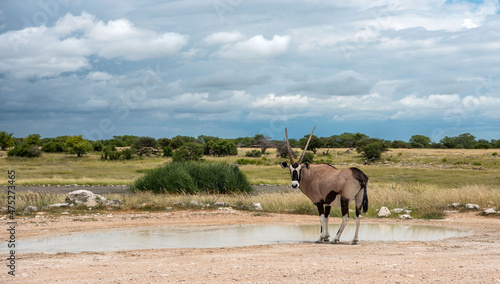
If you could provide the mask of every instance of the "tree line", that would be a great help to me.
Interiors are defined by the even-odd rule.
[[[26,137],[17,138],[3,130],[0,134],[0,149],[8,150],[8,156],[15,156],[38,157],[43,152],[51,153],[64,152],[75,154],[79,157],[92,151],[101,153],[101,158],[110,160],[123,159],[131,159],[133,155],[142,156],[159,155],[170,156],[177,160],[196,160],[205,155],[223,156],[237,154],[237,148],[257,148],[247,152],[247,156],[252,157],[259,156],[269,148],[277,148],[278,155],[287,156],[286,144],[280,140],[274,140],[261,134],[250,137],[241,137],[233,139],[227,139],[211,136],[202,135],[195,137],[179,135],[171,138],[162,138],[142,137],[131,135],[115,136],[111,139],[92,141],[85,139],[80,135],[72,136],[61,136],[53,138],[43,138],[38,134],[32,134]],[[324,137],[312,136],[308,149],[314,153],[320,148],[348,148],[355,149],[367,159],[375,159],[380,158],[380,154],[390,148],[448,148],[477,149],[500,148],[500,140],[492,140],[478,139],[470,133],[461,134],[455,137],[445,137],[438,142],[433,142],[429,137],[422,135],[413,135],[408,141],[394,140],[395,141],[373,138],[361,133],[346,133]],[[294,148],[303,148],[310,135],[305,135],[300,139],[289,139],[290,145]]]

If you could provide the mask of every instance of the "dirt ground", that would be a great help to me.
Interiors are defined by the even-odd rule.
[[[436,283],[500,283],[500,219],[480,216],[475,213],[453,213],[443,220],[422,220],[362,219],[367,223],[398,223],[432,225],[458,228],[469,232],[467,236],[440,241],[424,242],[380,242],[360,240],[358,246],[345,243],[335,244],[295,243],[240,247],[197,249],[164,249],[90,253],[69,253],[49,254],[16,252],[16,277],[8,276],[6,266],[2,265],[4,271],[0,277],[0,283],[166,283],[170,282],[203,283],[219,282],[264,283]],[[261,214],[231,210],[215,210],[211,211],[179,211],[155,213],[113,213],[111,217],[105,214],[76,216],[64,215],[53,217],[45,215],[27,218],[19,217],[16,229],[16,241],[21,242],[23,238],[38,236],[57,236],[77,232],[135,227],[140,228],[168,227],[197,228],[201,226],[222,226],[240,224],[319,224],[318,217],[297,215]],[[1,256],[5,260],[8,256],[5,241]],[[331,218],[330,224],[339,223],[340,219]],[[6,219],[2,218],[3,229],[7,227]]]

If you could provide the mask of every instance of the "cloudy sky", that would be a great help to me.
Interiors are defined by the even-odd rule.
[[[286,126],[292,138],[301,138],[317,125],[316,136],[328,136],[345,132],[359,132],[378,138],[407,141],[414,134],[426,135],[434,141],[467,132],[484,139],[500,139],[500,5],[498,1],[442,1],[432,0],[410,1],[380,0],[330,1],[243,0],[175,1],[152,0],[104,1],[35,0],[28,1],[5,0],[0,2],[0,131],[12,132],[17,138],[37,133],[45,137],[64,135],[81,135],[92,140],[127,134],[159,138],[164,137],[210,135],[226,138],[233,138],[261,133],[282,140]]]

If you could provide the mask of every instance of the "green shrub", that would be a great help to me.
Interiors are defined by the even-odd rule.
[[[128,160],[132,159],[133,151],[129,148],[125,149],[120,152],[120,154],[124,159]]]
[[[237,166],[231,165],[224,163],[207,163],[185,162],[172,162],[164,165],[148,173],[144,177],[137,179],[132,187],[133,191],[152,191],[156,193],[215,193],[222,193],[249,192],[253,190],[246,177]]]
[[[304,162],[307,162],[312,163],[314,159],[315,154],[314,156],[314,154],[310,152],[306,152],[305,156],[304,157]]]
[[[37,157],[41,156],[41,152],[38,146],[33,145],[29,145],[25,143],[23,143],[17,145],[7,153],[9,157],[10,156],[29,157]]]
[[[258,150],[254,150],[250,151],[247,151],[245,155],[247,157],[261,157],[262,155],[262,151]]]
[[[172,157],[173,155],[173,150],[171,146],[167,146],[163,148],[163,153],[164,157]]]
[[[204,149],[202,145],[195,143],[190,142],[185,145],[178,148],[173,152],[173,161],[176,162],[195,161],[199,161],[201,158],[203,154]]]
[[[372,159],[376,160],[381,158],[382,152],[387,150],[387,149],[383,143],[379,142],[372,142],[363,147],[362,146],[361,152],[362,150],[362,156],[367,159]]]
[[[54,153],[60,153],[64,152],[64,146],[65,146],[64,142],[54,141],[52,141],[47,143],[42,146],[42,150],[43,152]]]

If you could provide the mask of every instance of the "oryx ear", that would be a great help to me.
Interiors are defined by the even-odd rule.
[[[309,163],[306,162],[302,164],[306,167],[305,168],[309,169]]]
[[[280,162],[281,167],[284,168],[288,168],[288,166],[287,162],[283,161],[284,162]]]

